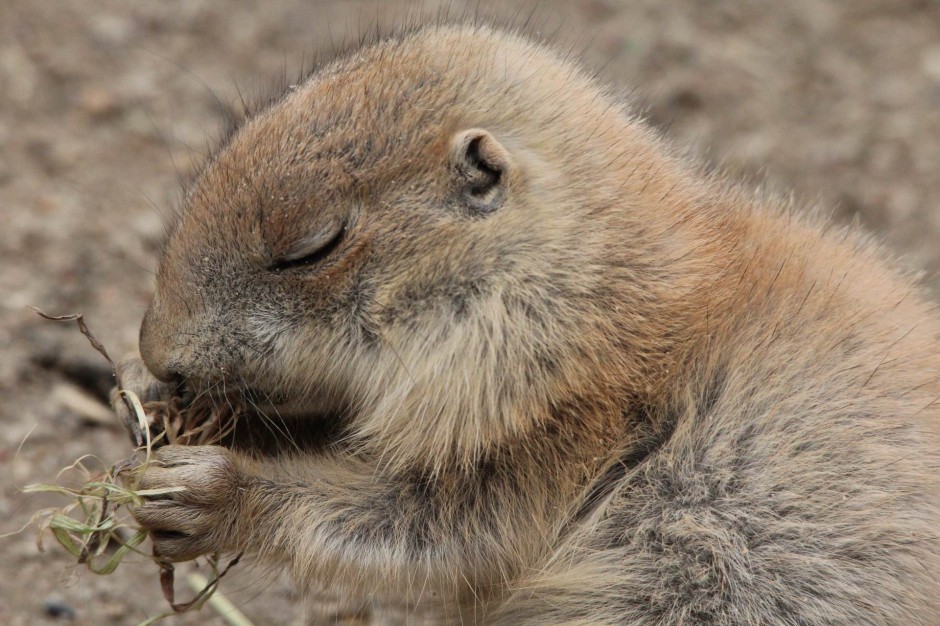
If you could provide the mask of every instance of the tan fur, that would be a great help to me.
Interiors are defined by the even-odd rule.
[[[144,487],[184,484],[189,491],[149,501],[135,511],[162,553],[175,560],[210,552],[247,550],[268,563],[291,568],[302,582],[441,605],[442,620],[485,623],[726,624],[936,624],[940,609],[940,349],[940,319],[911,280],[881,249],[852,230],[834,229],[773,199],[755,197],[690,165],[574,64],[516,35],[478,26],[435,26],[393,37],[326,66],[249,120],[219,149],[191,189],[161,261],[157,290],[141,332],[141,356],[154,374],[220,400],[248,389],[259,406],[255,422],[286,430],[332,415],[343,430],[326,444],[262,453],[247,435],[235,447],[167,447]],[[308,267],[277,265],[314,249],[346,224],[339,247]],[[486,168],[464,157],[472,139]],[[490,165],[501,172],[497,186],[487,183]],[[489,196],[466,195],[482,184]]]

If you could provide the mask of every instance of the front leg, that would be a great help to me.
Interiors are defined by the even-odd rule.
[[[565,502],[531,496],[547,489],[534,483],[538,474],[527,476],[497,468],[429,478],[416,474],[385,474],[376,465],[348,457],[309,456],[253,460],[223,448],[206,446],[169,446],[156,452],[158,463],[146,469],[140,487],[147,489],[183,486],[186,490],[149,498],[133,512],[142,526],[152,531],[157,553],[171,560],[187,560],[206,553],[245,551],[280,565],[289,565],[300,581],[341,590],[373,593],[378,589],[401,594],[405,602],[419,601],[431,591],[458,600],[497,595],[501,584],[537,562],[550,550],[566,508]],[[558,493],[565,499],[565,485],[555,485]]]

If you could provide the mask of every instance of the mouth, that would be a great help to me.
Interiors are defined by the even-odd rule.
[[[343,438],[347,421],[342,414],[335,413],[295,415],[287,416],[269,413],[249,412],[240,416],[232,429],[218,444],[257,457],[270,457],[302,453],[307,454],[325,453],[335,448]]]
[[[350,414],[350,408],[316,398],[299,400],[250,388],[234,389],[230,386],[224,395],[212,392],[196,394],[187,385],[182,390],[181,396],[189,410],[215,416],[222,414],[228,415],[218,428],[219,436],[213,443],[256,457],[267,457],[301,453],[308,454],[324,453],[337,446],[346,433]]]

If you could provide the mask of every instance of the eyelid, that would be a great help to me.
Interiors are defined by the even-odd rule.
[[[291,247],[289,251],[275,259],[268,269],[275,272],[316,265],[332,254],[345,238],[348,228],[348,223],[344,221],[321,230],[301,240]]]
[[[278,257],[278,262],[289,262],[296,261],[317,252],[346,230],[347,227],[345,222],[332,223],[294,243],[287,251]]]

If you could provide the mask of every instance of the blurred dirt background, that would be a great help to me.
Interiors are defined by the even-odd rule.
[[[129,452],[125,435],[82,408],[75,393],[99,399],[108,383],[101,361],[73,326],[44,322],[25,307],[32,304],[53,313],[81,313],[115,356],[131,351],[151,289],[164,215],[178,200],[177,169],[184,175],[205,156],[227,107],[239,111],[237,88],[249,96],[260,94],[314,56],[380,23],[392,24],[410,10],[435,11],[436,2],[127,2],[104,0],[48,2],[0,1],[0,430],[0,533],[17,529],[53,498],[22,495],[17,489],[32,482],[52,480],[58,470],[88,452],[113,463]],[[793,192],[802,201],[831,207],[837,221],[859,220],[922,271],[929,289],[940,293],[940,6],[936,0],[791,0],[787,2],[691,0],[543,0],[539,5],[471,1],[470,6],[520,22],[535,8],[534,30],[582,53],[586,64],[647,108],[650,120],[679,142],[754,182]],[[37,552],[32,531],[0,540],[0,624],[134,624],[164,609],[154,567],[138,558],[104,579],[69,567],[70,558],[48,537],[46,554]],[[245,566],[222,590],[258,624],[332,623],[330,606],[304,607],[286,583],[269,580]],[[222,624],[220,617],[208,612],[169,621],[178,624]],[[453,15],[465,11],[462,2],[447,2]]]

